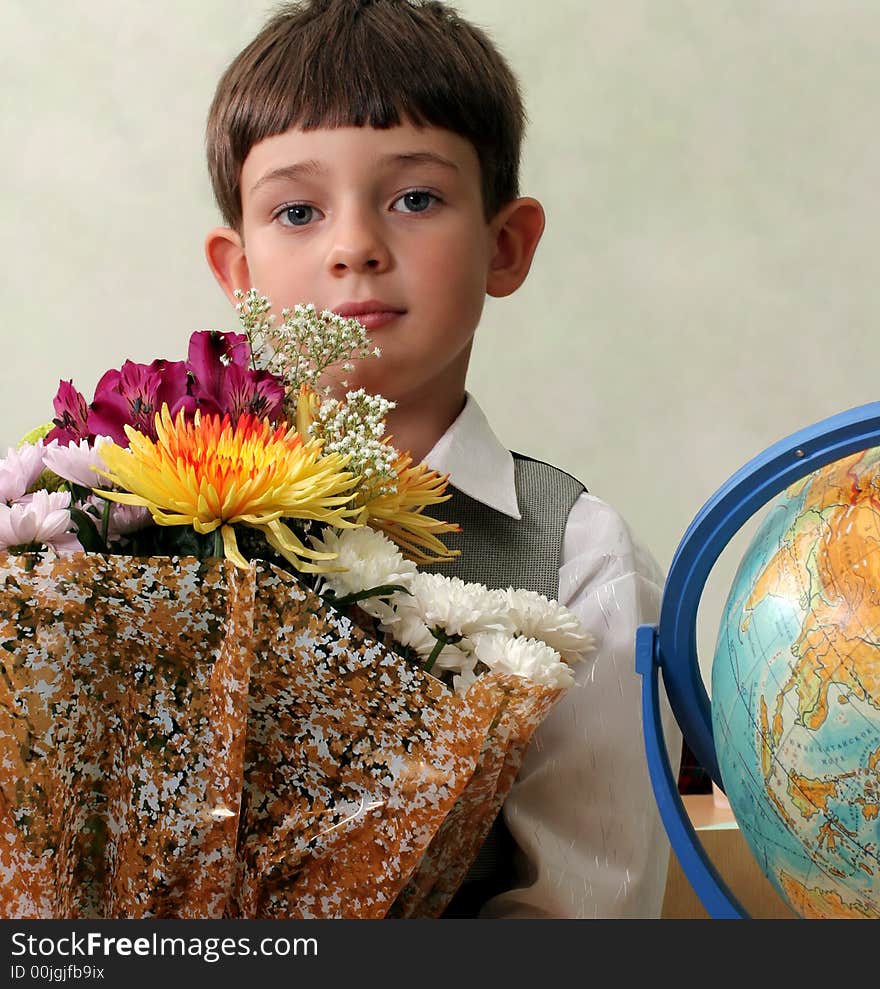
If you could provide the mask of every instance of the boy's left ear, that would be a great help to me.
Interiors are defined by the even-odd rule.
[[[541,204],[533,198],[523,197],[514,200],[502,208],[490,222],[490,231],[493,247],[487,278],[486,291],[491,297],[503,297],[511,294],[523,283],[529,271],[535,251],[544,229],[545,217]]]

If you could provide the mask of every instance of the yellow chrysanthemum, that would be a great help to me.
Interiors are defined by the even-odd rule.
[[[110,443],[102,447],[101,455],[108,469],[100,472],[123,491],[96,491],[105,498],[126,504],[148,507],[157,525],[190,525],[203,535],[221,529],[225,556],[241,568],[249,566],[238,550],[233,526],[239,522],[262,531],[270,545],[301,571],[322,572],[328,568],[319,562],[334,559],[334,554],[320,553],[306,547],[280,519],[287,518],[312,519],[348,528],[359,510],[349,506],[357,478],[343,469],[348,459],[338,454],[322,455],[321,441],[304,441],[294,428],[276,427],[251,415],[242,415],[233,426],[228,416],[195,414],[194,421],[185,422],[182,410],[173,422],[166,404],[156,418],[156,442],[127,426],[130,448],[126,449]]]
[[[449,477],[432,470],[424,462],[412,467],[412,458],[407,454],[401,454],[395,462],[396,482],[394,491],[376,496],[364,504],[361,519],[396,543],[408,558],[417,563],[429,563],[452,559],[459,551],[450,551],[437,536],[442,533],[461,531],[457,524],[435,519],[422,513],[426,506],[444,502],[452,496],[445,493]]]
[[[294,424],[298,433],[306,440],[310,437],[310,427],[315,420],[320,409],[321,399],[317,392],[307,384],[302,384],[297,398]]]

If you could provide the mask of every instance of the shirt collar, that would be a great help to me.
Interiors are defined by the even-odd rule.
[[[514,519],[521,519],[515,488],[513,456],[501,443],[492,430],[483,412],[474,398],[466,392],[465,404],[460,414],[425,457],[425,462],[436,471],[449,474],[451,483],[464,494]]]

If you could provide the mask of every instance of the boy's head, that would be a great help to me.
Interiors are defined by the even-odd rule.
[[[208,122],[208,158],[216,196],[227,225],[210,232],[205,246],[209,264],[227,295],[252,286],[270,298],[276,310],[306,302],[360,319],[383,352],[381,361],[360,361],[350,383],[380,393],[410,410],[442,420],[459,411],[472,340],[487,295],[507,296],[523,282],[543,228],[543,212],[536,200],[518,198],[517,173],[524,115],[514,76],[487,38],[441,3],[418,0],[314,0],[284,8],[233,62],[219,84]]]
[[[209,171],[217,203],[226,225],[241,232],[240,173],[250,149],[266,138],[296,128],[307,130],[345,126],[387,128],[405,122],[442,128],[462,136],[472,144],[479,158],[484,210],[487,221],[518,195],[518,170],[525,114],[515,76],[487,36],[443,3],[432,0],[311,0],[289,5],[275,15],[228,67],[217,87],[209,115],[206,138]]]

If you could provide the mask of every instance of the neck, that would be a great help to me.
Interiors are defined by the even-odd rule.
[[[397,450],[410,453],[414,465],[421,462],[458,416],[464,407],[465,399],[463,388],[461,392],[433,400],[430,404],[423,401],[401,401],[388,415],[386,421],[386,433],[392,437],[391,441]]]

